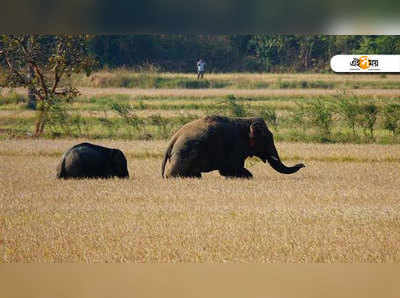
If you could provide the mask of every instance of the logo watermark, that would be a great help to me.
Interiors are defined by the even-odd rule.
[[[332,57],[330,63],[332,70],[336,72],[396,72],[400,72],[400,55],[337,55]]]

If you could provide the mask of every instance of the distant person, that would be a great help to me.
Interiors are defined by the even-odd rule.
[[[197,63],[197,71],[198,75],[197,77],[198,79],[202,79],[204,75],[205,69],[205,67],[206,63],[201,59],[199,59]]]

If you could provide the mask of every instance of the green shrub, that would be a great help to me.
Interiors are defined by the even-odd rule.
[[[306,107],[305,105],[298,102],[296,102],[296,104],[298,107],[298,109],[294,112],[292,113],[291,122],[293,122],[294,126],[298,127],[298,126],[302,128],[303,133],[305,133],[307,127],[306,114]]]
[[[259,117],[263,118],[267,123],[267,124],[272,126],[273,127],[277,130],[278,128],[278,116],[275,110],[265,108],[260,111],[259,110],[258,117]]]
[[[358,121],[357,119],[359,116],[361,111],[360,110],[360,106],[359,101],[355,98],[349,98],[341,97],[340,99],[339,97],[337,104],[336,103],[336,108],[339,114],[342,116],[344,121],[351,130],[352,130],[353,136],[356,136],[356,126]]]
[[[322,136],[327,138],[331,135],[332,115],[333,115],[332,110],[328,104],[324,102],[319,99],[310,103],[309,102],[306,112],[308,117],[313,125],[319,128]]]
[[[378,108],[375,104],[367,104],[369,105],[361,106],[360,109],[360,118],[358,121],[363,129],[365,136],[371,139],[371,140],[375,140],[374,131],[374,126],[377,120]]]
[[[86,120],[77,112],[71,115],[67,111],[65,103],[58,101],[50,107],[47,117],[48,117],[48,125],[47,125],[49,132],[52,137],[59,137],[63,136],[74,137],[80,137],[84,135],[88,136],[88,131],[89,131]]]
[[[389,104],[391,105],[387,105],[384,109],[383,115],[384,119],[384,128],[392,132],[393,135],[397,135],[400,134],[400,104]]]

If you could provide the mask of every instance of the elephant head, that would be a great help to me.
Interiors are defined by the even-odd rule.
[[[124,155],[120,150],[116,149],[112,149],[111,152],[111,160],[112,166],[111,164],[112,171],[114,175],[120,178],[128,178],[129,176],[128,170],[127,167],[127,161]]]
[[[249,131],[249,144],[252,155],[259,157],[265,164],[267,160],[271,167],[280,173],[287,174],[291,174],[297,172],[301,168],[305,167],[305,165],[301,163],[296,165],[292,167],[288,167],[284,165],[281,161],[276,149],[273,138],[272,134],[267,127],[264,120],[261,118],[257,118],[251,121]]]

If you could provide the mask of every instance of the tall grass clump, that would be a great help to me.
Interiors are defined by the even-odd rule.
[[[392,132],[393,136],[398,135],[400,134],[400,104],[390,104],[385,107],[383,112],[384,128]]]
[[[151,125],[154,125],[158,128],[160,137],[164,139],[168,138],[169,136],[169,124],[170,124],[167,118],[165,118],[158,114],[153,115],[149,116],[148,120]]]
[[[308,104],[306,113],[311,123],[319,129],[321,134],[321,141],[328,141],[331,135],[332,120],[333,112],[332,108],[327,104],[329,103],[324,102],[319,99]]]
[[[292,120],[291,122],[297,127],[301,127],[303,132],[304,133],[305,133],[307,126],[306,115],[307,117],[307,110],[306,105],[298,102],[296,102],[297,107],[298,107],[293,113],[291,118]]]
[[[248,114],[247,113],[243,105],[242,105],[237,102],[237,98],[233,95],[227,95],[225,101],[225,103],[227,107],[229,115],[235,117],[244,117]]]
[[[374,128],[377,118],[378,111],[378,107],[374,104],[369,104],[360,107],[360,119],[358,120],[361,126],[363,127],[364,135],[371,140],[375,141]]]
[[[360,106],[359,101],[355,98],[348,98],[340,97],[337,102],[336,107],[337,112],[341,115],[344,121],[347,125],[352,131],[353,137],[357,137],[356,127],[360,113]]]
[[[263,108],[263,109],[259,111],[257,116],[262,118],[266,121],[268,125],[271,125],[276,131],[278,128],[278,116],[275,110],[273,109]]]

